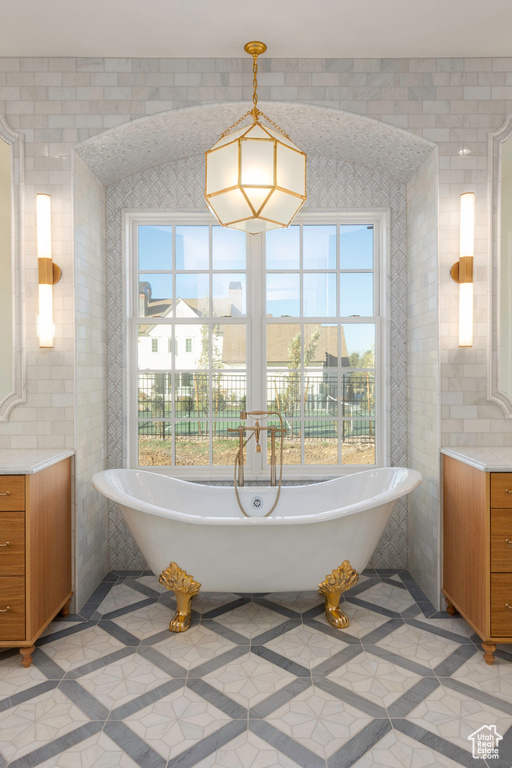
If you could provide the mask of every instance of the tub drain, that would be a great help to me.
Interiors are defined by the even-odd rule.
[[[260,496],[255,496],[251,501],[251,506],[255,509],[261,509],[263,506],[263,500]]]

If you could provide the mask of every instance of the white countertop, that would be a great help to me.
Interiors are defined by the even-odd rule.
[[[442,448],[441,453],[481,470],[487,472],[512,472],[512,447],[472,447],[470,448]]]
[[[70,450],[40,449],[17,449],[13,450],[0,450],[0,475],[17,475],[34,474],[62,460],[74,455],[74,451]]]

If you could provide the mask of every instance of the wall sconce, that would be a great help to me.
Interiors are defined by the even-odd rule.
[[[37,252],[38,258],[38,287],[39,311],[37,322],[37,330],[39,338],[39,347],[44,348],[53,348],[55,329],[53,322],[53,285],[59,281],[62,273],[60,268],[52,262],[51,225],[51,197],[47,194],[36,194],[36,203]]]
[[[475,234],[475,193],[463,193],[461,197],[460,210],[460,252],[459,261],[452,266],[450,273],[453,280],[459,284],[459,347],[471,347],[473,343],[473,265]]]

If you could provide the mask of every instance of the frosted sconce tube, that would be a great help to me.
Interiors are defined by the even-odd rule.
[[[61,278],[61,269],[52,262],[51,225],[51,197],[46,194],[36,194],[36,203],[37,252],[38,258],[38,307],[37,330],[40,348],[52,348],[54,344],[55,327],[53,321],[53,285]]]
[[[473,319],[474,293],[473,266],[475,235],[475,193],[465,193],[461,195],[460,212],[460,250],[459,261],[453,265],[450,272],[451,276],[459,285],[459,347],[471,347],[473,343]]]

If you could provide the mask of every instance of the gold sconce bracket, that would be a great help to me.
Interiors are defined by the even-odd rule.
[[[473,283],[473,257],[462,257],[450,268],[450,276],[457,284],[466,283]]]
[[[38,281],[40,285],[54,285],[60,281],[62,274],[61,268],[53,262],[51,258],[38,258]]]

